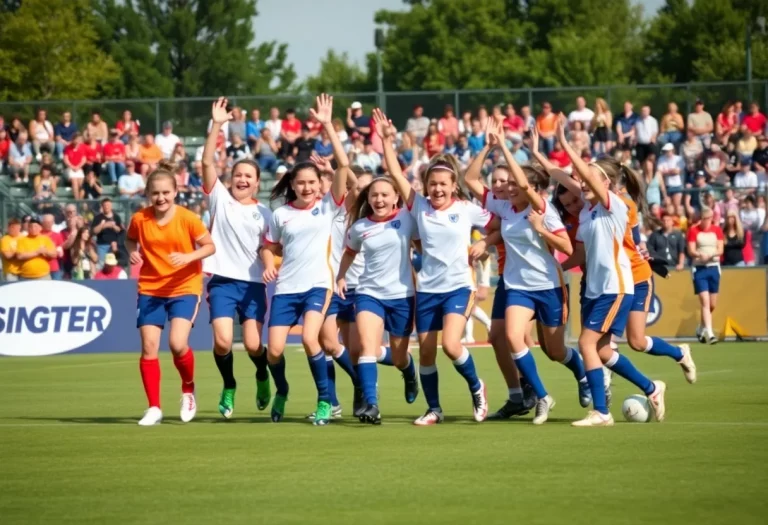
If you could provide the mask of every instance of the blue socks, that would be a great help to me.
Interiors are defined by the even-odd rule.
[[[313,356],[308,356],[309,365],[318,391],[318,401],[324,401],[330,403],[331,401],[328,385],[328,370],[324,353],[321,349],[318,353]]]
[[[518,369],[532,387],[537,397],[541,399],[547,396],[547,392],[544,387],[539,377],[535,361],[528,348],[519,353],[513,353],[513,359]]]
[[[641,373],[631,362],[628,358],[614,351],[613,355],[605,364],[605,366],[635,385],[643,391],[647,396],[654,392],[655,388],[651,380]]]
[[[377,376],[377,358],[370,356],[360,356],[358,363],[358,368],[359,378],[363,391],[364,398],[369,405],[375,405],[378,403],[376,390]]]
[[[380,348],[384,351],[380,354],[377,360],[379,364],[386,366],[393,366],[394,364],[392,360],[392,354],[391,347],[388,346]]]
[[[336,376],[335,371],[334,360],[332,356],[326,354],[325,358],[327,370],[328,385],[328,389],[330,398],[330,403],[334,406],[338,406],[339,404],[336,391]]]
[[[357,374],[349,353],[346,348],[342,347],[342,352],[337,356],[332,357],[336,362],[350,377],[354,386],[359,386]]]
[[[423,392],[430,410],[441,410],[439,401],[438,382],[438,373],[435,365],[427,366],[420,365],[419,373]]]
[[[409,360],[408,364],[404,369],[399,369],[403,374],[406,379],[414,379],[416,374],[414,362],[410,353],[408,356]],[[390,348],[386,347],[388,349]],[[381,363],[381,361],[378,362]]]
[[[279,362],[275,364],[269,364],[269,369],[275,384],[276,394],[283,396],[287,396],[289,391],[289,386],[285,374],[285,361],[284,356],[281,356]]]
[[[683,357],[682,350],[678,347],[670,344],[660,338],[646,336],[646,346],[644,351],[650,355],[659,356],[667,356],[672,358],[676,361],[680,361]]]
[[[594,410],[606,415],[609,413],[605,394],[604,375],[603,367],[598,367],[600,368],[586,371],[586,376],[592,397],[593,405]]]
[[[565,366],[572,372],[577,381],[583,380],[586,376],[586,374],[582,360],[576,351],[572,348],[568,347],[566,350],[566,356],[562,363]]]
[[[476,392],[482,387],[479,379],[477,376],[475,366],[472,357],[467,349],[463,347],[462,349],[462,353],[459,358],[453,361],[454,367],[466,381],[472,393]]]

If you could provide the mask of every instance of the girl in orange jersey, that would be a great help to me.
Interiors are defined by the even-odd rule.
[[[160,167],[148,176],[146,191],[151,205],[136,212],[132,217],[127,234],[126,245],[132,264],[141,264],[138,285],[137,325],[142,339],[142,353],[140,361],[140,372],[149,407],[139,422],[140,426],[150,426],[162,422],[162,412],[160,408],[160,370],[158,358],[160,339],[166,320],[170,321],[169,346],[182,381],[181,420],[187,423],[194,418],[196,411],[194,388],[194,355],[188,344],[188,338],[198,310],[203,288],[202,260],[216,251],[208,232],[199,217],[187,209],[174,204],[177,192],[173,166],[162,162]]]

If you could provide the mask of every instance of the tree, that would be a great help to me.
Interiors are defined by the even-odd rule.
[[[96,47],[97,37],[86,0],[24,0],[20,8],[13,12],[0,13],[0,100],[33,100],[89,98],[111,94],[121,71],[111,57]]]
[[[317,75],[308,77],[305,83],[306,92],[313,93],[366,92],[376,90],[375,77],[371,78],[359,65],[352,63],[346,53],[338,54],[330,49],[321,61],[319,70]]]

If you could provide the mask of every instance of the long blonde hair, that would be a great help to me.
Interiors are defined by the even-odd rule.
[[[734,225],[736,236],[740,241],[744,241],[744,231],[743,226],[738,213],[734,210],[730,209],[726,214],[725,231],[726,235],[731,232],[731,225],[728,220],[728,218],[733,217],[735,218]]]

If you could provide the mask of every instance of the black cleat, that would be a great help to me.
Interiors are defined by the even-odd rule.
[[[353,408],[353,416],[358,418],[362,415],[366,408],[366,404],[364,398],[362,388],[357,387],[354,389]]]
[[[367,405],[364,409],[359,417],[359,421],[362,423],[368,423],[374,425],[381,425],[381,417],[379,409],[377,405]]]
[[[512,417],[525,415],[529,413],[532,407],[533,406],[527,406],[525,402],[515,402],[508,400],[498,411],[488,415],[487,420],[501,420],[508,419]]]
[[[419,393],[419,384],[416,376],[409,379],[403,376],[404,380],[405,390],[405,399],[408,404],[412,404],[417,398]]]

